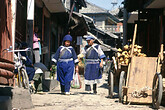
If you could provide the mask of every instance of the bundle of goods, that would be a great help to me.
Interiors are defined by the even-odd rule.
[[[84,70],[85,62],[84,55],[83,54],[79,54],[78,57],[79,62],[78,65],[79,69],[79,73],[80,75],[84,75]]]
[[[83,54],[79,54],[78,57],[79,62],[78,65],[80,67],[84,67],[85,63],[84,57]]]
[[[117,56],[116,61],[117,59],[119,64],[123,64],[128,65],[129,61],[129,58],[131,53],[131,49],[132,45],[127,46],[129,45],[125,45],[123,49],[123,50],[119,48],[117,54]],[[136,45],[134,45],[134,49],[133,56],[142,57],[146,57],[146,54],[142,53],[141,54],[142,46]]]

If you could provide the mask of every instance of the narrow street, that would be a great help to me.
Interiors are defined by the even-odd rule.
[[[103,79],[102,83],[98,85],[98,94],[96,95],[85,92],[84,89],[83,77],[81,75],[82,87],[81,89],[72,89],[71,87],[71,95],[69,96],[60,94],[60,86],[56,87],[53,91],[45,93],[44,95],[36,94],[32,94],[32,99],[34,107],[35,108],[29,110],[33,110],[86,110],[84,109],[91,110],[89,109],[98,110],[152,110],[151,105],[133,105],[127,104],[129,105],[124,105],[118,102],[118,98],[114,98],[114,99],[107,98],[108,94],[107,75],[105,72],[103,75]]]
[[[100,110],[152,110],[154,107],[161,110],[165,110],[165,0],[79,0],[0,0],[0,87],[0,110],[82,110],[89,109]],[[82,84],[81,89],[75,89],[71,88],[70,95],[65,95],[61,94],[60,86],[54,78],[58,73],[61,84],[66,84],[62,87],[63,91],[68,91],[67,86],[70,86],[68,82],[72,80],[72,73],[74,70],[74,66],[78,64],[75,69],[77,73],[79,66],[82,70],[86,68],[85,72],[87,77],[87,81],[97,81],[102,76],[98,73],[99,67],[105,66],[110,68],[110,72],[109,83],[114,90],[110,92],[112,97],[115,90],[114,97],[115,98],[109,98],[108,83],[108,74],[104,72],[101,84],[97,84],[97,94],[90,93],[85,90],[84,77],[80,75]],[[124,97],[124,102],[128,102],[128,104],[119,103],[118,93],[115,91],[120,90],[120,98]],[[116,88],[114,83],[117,79],[121,89]],[[31,91],[34,91],[33,82],[37,92],[41,92],[42,93],[31,94]],[[43,93],[42,91],[47,91]]]

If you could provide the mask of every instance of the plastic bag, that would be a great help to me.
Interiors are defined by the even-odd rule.
[[[81,88],[81,84],[80,77],[78,73],[74,73],[76,74],[73,74],[73,80],[71,82],[71,87],[76,89],[80,89]]]

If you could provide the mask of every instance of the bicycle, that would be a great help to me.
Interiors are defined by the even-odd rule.
[[[15,67],[18,71],[17,76],[17,81],[18,87],[21,87],[19,88],[24,87],[25,89],[29,89],[31,91],[29,87],[29,79],[26,71],[26,67],[23,62],[24,61],[26,61],[26,57],[22,56],[21,56],[20,52],[23,51],[28,51],[32,50],[29,48],[18,50],[12,50],[12,46],[10,46],[9,49],[5,49],[1,52],[4,52],[6,50],[8,52],[14,52]],[[18,53],[16,56],[15,52],[19,52]]]

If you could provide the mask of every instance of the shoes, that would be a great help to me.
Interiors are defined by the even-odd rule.
[[[62,95],[65,95],[65,92],[61,92]]]
[[[40,91],[35,93],[40,94],[42,94],[40,95],[46,94],[42,91]]]
[[[93,93],[96,94],[97,94],[97,91],[95,89]]]
[[[29,90],[31,94],[35,93],[35,89],[34,84],[29,84]]]
[[[32,83],[28,85],[30,86],[29,87],[34,90],[35,90],[35,87],[33,83]]]
[[[87,94],[92,94],[91,91],[87,91]]]
[[[69,92],[65,92],[65,95],[70,95],[70,93]]]

